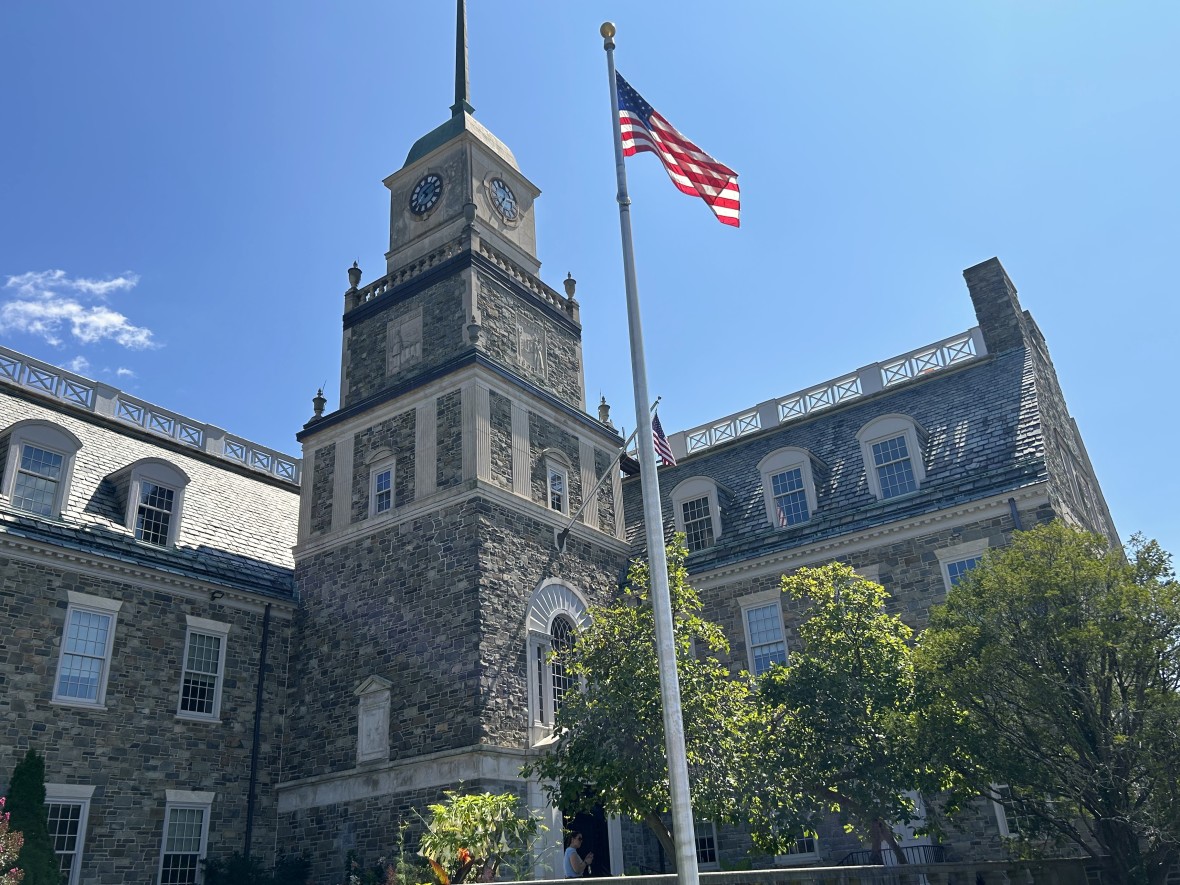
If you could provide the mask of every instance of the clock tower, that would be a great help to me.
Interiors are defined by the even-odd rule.
[[[365,285],[355,264],[344,300],[339,409],[314,416],[299,434],[305,458],[295,576],[303,607],[290,679],[291,701],[279,806],[286,838],[313,854],[317,879],[336,874],[351,850],[370,863],[394,849],[398,824],[452,788],[518,792],[549,818],[545,864],[559,870],[562,824],[559,810],[546,808],[538,785],[520,780],[520,767],[548,741],[565,679],[548,654],[588,621],[588,606],[611,598],[627,562],[620,477],[614,459],[622,442],[613,426],[585,412],[580,316],[572,276],[557,291],[539,278],[534,209],[540,190],[522,174],[510,150],[475,118],[468,87],[465,3],[457,0],[456,93],[449,120],[414,142],[402,167],[384,180],[392,201],[385,274]]]

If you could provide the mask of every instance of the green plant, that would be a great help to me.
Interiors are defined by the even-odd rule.
[[[9,820],[10,816],[4,809],[5,801],[4,797],[0,797],[0,885],[18,885],[23,877],[23,872],[14,866],[23,844],[23,837],[21,833],[9,830]]]
[[[44,758],[31,748],[13,771],[7,799],[7,809],[11,817],[10,826],[22,834],[23,843],[17,863],[23,872],[23,885],[60,885],[61,877],[59,862],[54,852],[48,831],[45,807]]]
[[[521,878],[527,874],[527,866],[531,861],[532,845],[543,828],[514,793],[497,794],[486,793],[467,795],[448,790],[444,802],[428,806],[431,815],[420,841],[419,854],[426,859],[440,885],[457,885],[464,882],[487,882],[497,878],[502,867],[511,878]]]

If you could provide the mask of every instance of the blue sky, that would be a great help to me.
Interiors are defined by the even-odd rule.
[[[579,280],[589,406],[606,394],[618,423],[633,425],[606,75],[598,25],[608,17],[618,23],[618,68],[675,126],[742,175],[742,229],[724,228],[701,203],[675,192],[653,156],[628,161],[650,380],[668,432],[699,424],[967,329],[975,321],[960,271],[998,255],[1042,329],[1120,531],[1143,531],[1180,552],[1173,355],[1179,309],[1172,258],[1180,238],[1179,4],[997,0],[973,2],[710,2],[648,3],[469,0],[472,92],[477,117],[512,148],[522,169],[543,191],[537,210],[542,277],[555,288],[569,271]],[[298,453],[293,434],[311,414],[310,398],[325,381],[330,409],[336,407],[344,271],[355,258],[372,280],[384,268],[389,206],[381,179],[401,166],[412,141],[447,118],[453,90],[453,3],[287,1],[42,2],[0,6],[0,342],[280,450]]]

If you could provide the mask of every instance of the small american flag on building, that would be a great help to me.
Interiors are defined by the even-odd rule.
[[[657,413],[652,417],[653,444],[656,453],[664,466],[676,466],[676,461],[673,455],[667,438],[664,432]]]
[[[652,108],[623,77],[616,72],[616,80],[623,151],[627,157],[640,152],[653,152],[659,157],[675,186],[685,194],[703,198],[721,223],[737,227],[739,223],[739,190],[736,172],[712,158],[679,132],[660,114]]]

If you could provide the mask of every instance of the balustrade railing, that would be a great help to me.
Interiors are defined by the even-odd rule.
[[[965,332],[882,362],[873,363],[847,375],[801,390],[697,427],[671,434],[668,438],[674,456],[680,458],[767,428],[803,418],[816,413],[984,356],[986,350],[980,330],[976,327]]]
[[[174,440],[184,445],[296,484],[300,481],[301,460],[235,436],[231,436],[215,426],[201,423],[132,396],[109,385],[92,380],[12,350],[0,346],[0,380],[52,397],[68,405],[130,424],[156,435]]]

